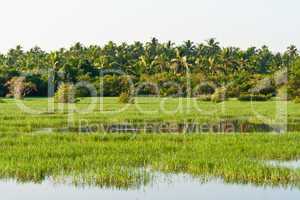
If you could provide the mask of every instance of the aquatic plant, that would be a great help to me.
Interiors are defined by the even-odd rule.
[[[230,183],[250,183],[258,185],[278,185],[299,186],[300,174],[299,170],[277,167],[264,164],[263,160],[292,160],[300,157],[300,134],[293,133],[284,135],[253,134],[209,135],[194,134],[190,135],[162,134],[140,134],[136,135],[128,134],[102,134],[82,135],[71,133],[65,134],[0,134],[0,178],[14,178],[22,182],[34,181],[39,183],[49,177],[53,177],[58,179],[71,178],[73,184],[94,185],[101,187],[135,188],[149,183],[152,178],[151,173],[158,171],[166,173],[186,173],[198,177],[220,178]]]

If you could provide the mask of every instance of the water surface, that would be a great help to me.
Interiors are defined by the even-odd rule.
[[[284,161],[270,160],[272,161],[268,161],[265,163],[272,166],[281,167],[293,169],[300,169],[300,160]]]
[[[241,200],[280,200],[284,199],[291,200],[298,200],[300,197],[300,189],[283,188],[279,187],[275,188],[269,187],[258,187],[251,185],[225,184],[219,180],[212,181],[205,183],[201,183],[201,181],[192,178],[185,175],[174,175],[170,176],[162,176],[152,184],[139,189],[129,190],[124,190],[90,187],[76,187],[72,185],[64,184],[56,184],[49,180],[46,181],[41,184],[35,184],[31,183],[23,184],[19,184],[14,181],[0,181],[0,189],[1,199],[8,200],[75,200],[101,200],[116,200],[120,199],[125,200],[175,200],[179,199],[194,200]]]

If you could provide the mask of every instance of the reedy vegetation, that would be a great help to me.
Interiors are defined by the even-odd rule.
[[[248,135],[176,135],[172,134],[156,135],[131,134],[115,135],[107,135],[99,133],[91,135],[80,135],[72,133],[65,134],[36,135],[4,134],[0,134],[0,178],[14,178],[22,182],[32,181],[37,182],[43,181],[46,177],[51,177],[59,181],[66,180],[69,176],[74,184],[83,184],[96,185],[102,187],[132,188],[144,185],[151,181],[151,172],[158,171],[169,173],[187,173],[200,178],[221,178],[228,182],[252,183],[259,185],[286,185],[299,188],[300,171],[286,168],[282,168],[266,165],[263,160],[291,160],[300,158],[300,135],[292,133],[283,135],[254,134]],[[151,169],[146,171],[142,169]]]

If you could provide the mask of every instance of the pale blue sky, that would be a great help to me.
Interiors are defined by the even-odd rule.
[[[148,41],[153,35],[161,41],[172,40],[179,43],[189,39],[198,43],[212,37],[216,38],[224,46],[232,45],[244,48],[251,46],[261,46],[265,44],[275,51],[281,51],[291,44],[296,44],[300,49],[300,0],[295,0],[167,0],[0,0],[0,17],[1,21],[0,38],[0,52],[4,52],[20,43],[27,49],[36,45],[46,50],[57,49],[61,47],[67,47],[78,41],[84,44],[103,44],[110,40],[118,42]]]

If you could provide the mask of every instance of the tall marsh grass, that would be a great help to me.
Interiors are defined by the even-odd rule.
[[[59,179],[70,178],[75,185],[80,184],[95,185],[100,187],[133,188],[148,184],[151,179],[151,172],[180,173],[186,173],[198,177],[221,178],[230,183],[252,183],[258,185],[280,185],[299,186],[300,171],[287,168],[281,168],[267,165],[262,161],[269,160],[292,160],[300,158],[300,134],[272,135],[257,134],[245,135],[177,135],[171,134],[157,135],[141,134],[137,135],[127,134],[117,134],[107,135],[99,133],[92,135],[80,135],[72,133],[66,134],[34,135],[0,134],[0,178],[13,178],[25,183],[29,181],[40,182],[49,177],[53,177]]]

